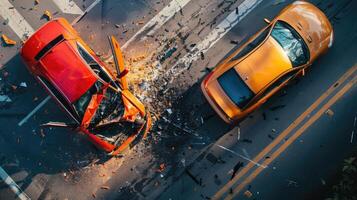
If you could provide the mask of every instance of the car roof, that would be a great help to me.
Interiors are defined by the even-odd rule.
[[[72,41],[68,41],[64,40],[64,41],[58,44],[52,48],[50,52],[40,59],[39,63],[39,67],[41,67],[42,74],[57,87],[68,100],[72,103],[74,102],[82,96],[98,79],[84,61],[80,58],[78,52],[73,48],[76,48],[76,43]]]
[[[259,92],[271,82],[285,72],[292,68],[291,62],[281,46],[280,46],[278,42],[274,40],[271,36],[268,36],[266,40],[255,50],[242,60],[237,63],[234,67],[237,72],[245,82],[248,86],[255,94]]]

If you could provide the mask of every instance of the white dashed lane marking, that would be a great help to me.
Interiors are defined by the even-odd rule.
[[[15,32],[20,39],[25,40],[26,38],[34,33],[34,29],[31,26],[24,18],[14,7],[8,0],[0,0],[0,14],[2,18],[3,18],[7,21],[7,25]]]

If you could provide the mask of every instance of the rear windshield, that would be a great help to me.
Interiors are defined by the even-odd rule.
[[[238,74],[235,70],[234,67],[226,72],[218,78],[218,81],[220,85],[223,89],[229,98],[241,109],[243,109],[249,102],[254,96],[254,94]]]

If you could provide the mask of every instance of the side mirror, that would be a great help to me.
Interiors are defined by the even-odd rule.
[[[265,18],[264,17],[264,21],[268,24],[272,23],[271,22],[269,19]]]

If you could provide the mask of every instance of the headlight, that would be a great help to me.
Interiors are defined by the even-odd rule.
[[[332,31],[330,38],[329,45],[328,43],[328,47],[329,49],[332,45],[334,40],[334,36]]]

